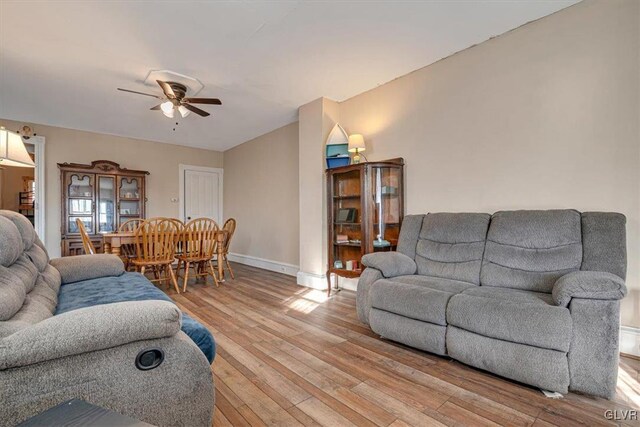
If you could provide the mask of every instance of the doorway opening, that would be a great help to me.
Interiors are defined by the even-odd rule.
[[[45,191],[44,172],[45,138],[41,136],[33,136],[27,139],[23,139],[27,151],[34,161],[35,168],[8,166],[3,166],[0,170],[0,209],[18,212],[24,215],[30,220],[42,242],[46,244],[45,237]]]

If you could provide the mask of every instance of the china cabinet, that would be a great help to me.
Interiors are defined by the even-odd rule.
[[[71,163],[59,163],[62,193],[61,208],[61,251],[63,256],[83,254],[82,243],[76,222],[77,218],[81,220],[98,252],[102,251],[102,234],[116,232],[122,222],[134,218],[145,218],[146,192],[146,176],[150,172],[121,168],[119,164],[105,160],[97,160],[88,165]]]
[[[354,278],[359,277],[362,270],[360,260],[363,255],[378,251],[394,251],[397,246],[400,228],[404,213],[404,195],[403,172],[404,162],[401,157],[384,161],[360,163],[326,170],[327,177],[328,237],[328,264],[327,278],[329,296],[331,291],[331,274],[336,276],[336,288],[338,277]]]

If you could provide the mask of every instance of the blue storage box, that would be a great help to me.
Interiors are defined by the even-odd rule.
[[[326,158],[327,166],[328,169],[336,168],[337,167],[346,166],[350,164],[350,157],[346,156],[348,157],[336,157]]]

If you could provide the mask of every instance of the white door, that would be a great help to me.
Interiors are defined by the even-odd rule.
[[[203,217],[212,218],[219,224],[222,222],[222,172],[214,170],[204,170],[205,168],[190,169],[185,165],[183,181],[184,182],[183,199],[183,220],[187,222],[192,219]]]

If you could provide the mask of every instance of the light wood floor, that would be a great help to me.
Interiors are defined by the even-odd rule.
[[[172,290],[166,291],[183,309],[208,327],[217,341],[218,349],[213,368],[216,383],[215,426],[250,425],[404,426],[409,425],[532,425],[537,426],[616,425],[604,418],[604,411],[636,409],[640,408],[639,361],[627,358],[621,359],[617,397],[612,401],[587,397],[573,393],[559,400],[545,398],[539,390],[500,378],[449,359],[414,350],[379,338],[356,318],[355,292],[343,291],[326,301],[324,293],[297,286],[293,277],[235,264],[236,278],[216,288],[210,282],[190,285],[187,293],[178,296]],[[631,420],[628,425],[639,425]]]

